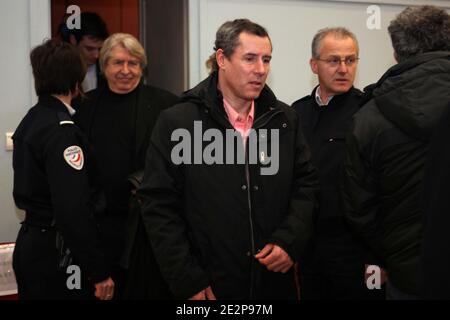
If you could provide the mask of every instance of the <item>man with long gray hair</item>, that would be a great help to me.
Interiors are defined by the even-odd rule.
[[[343,191],[348,221],[365,239],[370,246],[384,259],[388,274],[387,299],[417,299],[420,293],[418,287],[418,272],[420,265],[420,252],[422,243],[423,211],[420,204],[422,181],[424,177],[424,166],[430,138],[438,120],[446,109],[450,100],[450,17],[446,11],[433,6],[406,7],[390,24],[388,29],[398,64],[389,69],[376,84],[371,86],[368,91],[368,101],[354,117],[353,129],[347,140],[347,153]]]

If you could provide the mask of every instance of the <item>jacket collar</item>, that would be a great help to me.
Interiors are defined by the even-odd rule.
[[[378,94],[379,89],[388,78],[397,76],[409,70],[416,68],[417,66],[432,60],[445,58],[450,59],[450,51],[437,51],[435,52],[430,52],[418,55],[407,60],[397,64],[388,69],[378,81],[374,84],[369,85],[364,88],[364,99],[363,103],[368,101]]]
[[[213,73],[191,90],[186,91],[181,98],[181,102],[191,102],[198,103],[204,106],[208,111],[218,115],[222,118],[226,119],[226,115],[223,104],[223,96],[217,85],[218,81],[218,72],[213,72]],[[277,100],[271,89],[266,85],[265,85],[259,97],[255,101],[255,122],[262,115],[273,109],[278,108],[277,104]]]
[[[329,102],[328,104],[323,106],[319,106],[317,105],[315,97],[317,89],[318,89],[319,85],[317,85],[313,90],[311,94],[311,97],[316,105],[318,107],[322,108],[326,108],[335,104],[338,104],[349,96],[352,95],[355,90],[354,86],[353,86],[346,92],[341,94],[337,94],[333,96],[333,98]]]
[[[61,112],[65,113],[71,117],[69,111],[65,105],[57,98],[51,95],[45,95],[39,96],[38,100],[39,104],[41,104],[54,110],[57,112]]]

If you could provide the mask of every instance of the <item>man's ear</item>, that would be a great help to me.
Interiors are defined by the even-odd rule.
[[[78,44],[74,35],[72,34],[70,34],[69,39],[70,43],[75,46]]]
[[[310,65],[311,69],[314,74],[318,74],[318,69],[317,60],[313,58],[311,58],[310,61]]]
[[[393,55],[396,62],[398,63],[398,57],[396,52],[394,51]]]
[[[218,49],[216,52],[216,59],[219,69],[225,69],[225,60],[226,58],[222,49]]]

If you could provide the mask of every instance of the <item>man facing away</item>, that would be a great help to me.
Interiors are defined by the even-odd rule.
[[[313,213],[318,185],[316,172],[310,163],[310,153],[300,128],[298,115],[290,108],[278,100],[266,84],[272,53],[272,45],[267,32],[263,27],[246,19],[239,19],[224,23],[217,32],[211,75],[195,87],[184,94],[179,104],[162,112],[154,130],[148,151],[143,185],[139,192],[143,199],[143,218],[161,271],[175,297],[181,299],[295,299],[297,291],[293,263],[298,261],[311,236]]]
[[[385,262],[389,278],[386,289],[387,299],[416,299],[419,294],[417,277],[420,263],[420,252],[422,243],[423,213],[420,201],[425,161],[431,135],[439,119],[450,102],[450,17],[446,11],[433,6],[406,7],[390,24],[388,29],[398,64],[390,68],[368,92],[369,100],[355,115],[353,128],[347,140],[347,153],[345,165],[345,176],[343,188],[346,218],[356,230]]]
[[[355,35],[344,27],[320,29],[312,40],[312,56],[310,60],[311,69],[318,77],[319,83],[311,94],[295,102],[292,107],[300,114],[302,128],[312,152],[312,164],[318,168],[321,188],[314,240],[310,253],[300,264],[301,294],[302,299],[367,299],[371,297],[364,282],[364,271],[369,259],[366,255],[367,249],[362,246],[360,241],[351,231],[346,223],[340,200],[339,184],[345,153],[345,138],[351,128],[353,114],[358,111],[363,98],[362,92],[353,87],[359,58],[359,46]]]

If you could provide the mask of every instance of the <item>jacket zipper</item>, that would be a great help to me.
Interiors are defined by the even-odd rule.
[[[249,299],[253,299],[254,291],[254,269],[256,261],[252,259],[256,253],[254,233],[253,219],[252,212],[250,181],[250,176],[248,158],[248,143],[247,143],[245,152],[245,172],[246,176],[247,196],[249,213],[249,217],[251,242],[251,250],[250,281],[250,286]],[[283,111],[278,110],[274,113],[272,109],[263,114],[258,120],[264,119],[268,115],[273,112],[269,117],[259,124],[255,121],[258,126],[254,126],[255,128],[259,128],[265,125],[274,117]],[[225,118],[228,123],[229,119],[222,114],[224,120]]]
[[[250,188],[250,178],[248,158],[248,143],[247,143],[246,153],[245,160],[246,158],[245,165],[245,170],[247,186],[247,198],[248,202],[249,216],[251,243],[251,252],[250,263],[251,261],[250,270],[250,286],[249,299],[253,299],[254,276],[255,259],[253,258],[256,253],[253,222],[252,211]]]

